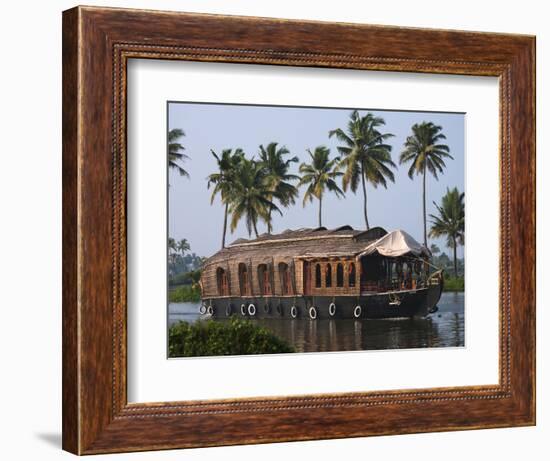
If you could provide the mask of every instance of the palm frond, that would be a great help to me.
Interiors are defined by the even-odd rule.
[[[437,179],[439,174],[443,173],[445,166],[444,158],[453,159],[448,145],[439,143],[441,140],[445,140],[446,136],[442,133],[442,127],[431,122],[424,122],[415,124],[410,128],[413,134],[407,137],[402,151],[400,155],[400,163],[405,163],[412,162],[408,172],[409,178],[413,178],[414,173],[423,174],[425,169],[428,171]]]
[[[168,167],[175,170],[179,172],[180,176],[189,177],[189,173],[185,169],[180,163],[189,158],[186,154],[183,153],[184,149],[183,145],[177,141],[181,138],[185,136],[184,131],[179,128],[175,128],[168,131],[167,139],[168,147]]]

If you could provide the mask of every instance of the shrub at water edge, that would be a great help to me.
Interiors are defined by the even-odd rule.
[[[237,319],[232,319],[228,322],[221,322],[210,320],[202,321],[200,320],[192,324],[181,321],[171,326],[169,332],[169,357],[177,357],[233,355],[263,354],[284,353],[295,352],[293,347],[267,329],[256,325],[249,321]]]
[[[446,277],[444,281],[444,291],[449,292],[463,292],[464,290],[465,285],[464,281],[464,277]]]

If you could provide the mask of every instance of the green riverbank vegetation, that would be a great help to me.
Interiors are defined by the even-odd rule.
[[[293,347],[267,329],[256,325],[247,320],[233,318],[227,322],[221,322],[210,320],[200,320],[192,324],[181,321],[171,326],[169,330],[169,357],[184,357],[234,355],[289,353],[295,352]]]
[[[201,298],[201,294],[200,289],[198,285],[183,285],[169,289],[169,302],[200,302]]]
[[[463,292],[464,290],[465,285],[464,281],[464,277],[463,276],[461,277],[445,277],[444,282],[444,286],[443,291],[448,292]]]
[[[169,302],[198,302],[201,300],[200,283],[201,269],[204,259],[191,252],[191,248],[187,239],[182,239],[178,241],[172,238],[168,238],[168,266]]]

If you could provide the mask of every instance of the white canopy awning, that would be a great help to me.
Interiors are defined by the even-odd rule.
[[[383,256],[392,257],[398,257],[406,255],[421,256],[426,256],[430,258],[431,254],[429,250],[414,239],[414,238],[404,231],[400,230],[396,230],[389,233],[367,246],[364,251],[360,253],[360,256],[364,256],[372,254],[376,252]]]

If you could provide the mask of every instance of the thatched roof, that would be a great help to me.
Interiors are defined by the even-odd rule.
[[[327,229],[323,227],[315,228],[303,228],[295,230],[287,230],[279,234],[263,234],[255,239],[239,239],[233,242],[227,247],[219,251],[207,260],[206,265],[212,264],[231,259],[241,259],[245,261],[249,259],[263,257],[267,260],[273,257],[291,259],[295,257],[308,258],[338,256],[353,256],[363,251],[372,243],[387,234],[387,231],[380,227],[372,228],[368,230],[356,230],[347,225],[332,229]]]

